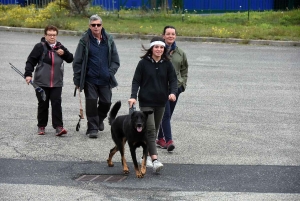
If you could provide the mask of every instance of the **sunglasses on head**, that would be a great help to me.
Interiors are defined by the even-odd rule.
[[[96,27],[94,26],[100,27],[103,25],[101,24],[89,24],[93,27]]]

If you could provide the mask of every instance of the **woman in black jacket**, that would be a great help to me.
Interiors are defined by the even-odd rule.
[[[32,79],[32,74],[34,71],[34,80],[33,82],[43,89],[46,95],[46,99],[45,102],[37,91],[36,94],[38,101],[38,112],[37,116],[38,122],[38,135],[45,135],[45,128],[48,122],[49,105],[49,101],[51,101],[52,115],[52,125],[55,130],[56,128],[56,135],[60,136],[64,134],[67,134],[67,130],[63,126],[62,111],[61,102],[62,102],[61,98],[63,83],[64,68],[63,61],[70,63],[73,61],[73,54],[68,51],[61,43],[56,40],[58,33],[58,29],[54,26],[50,25],[44,28],[44,37],[41,38],[41,42],[37,43],[29,55],[26,64],[24,76],[28,85]]]
[[[158,172],[163,168],[163,164],[157,160],[157,152],[155,140],[158,129],[164,113],[165,105],[168,100],[174,101],[176,100],[177,86],[177,79],[175,71],[172,64],[166,54],[165,43],[161,37],[154,37],[150,43],[150,48],[146,49],[143,47],[146,52],[145,56],[142,56],[136,68],[132,83],[131,96],[129,100],[128,100],[130,107],[136,103],[137,97],[139,102],[140,111],[151,111],[155,112],[148,116],[147,125],[147,141],[149,150],[149,154],[152,160],[151,162],[148,156],[147,163],[147,167],[152,167],[154,172]]]

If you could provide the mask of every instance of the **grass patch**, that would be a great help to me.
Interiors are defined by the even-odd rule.
[[[203,37],[237,38],[247,41],[251,39],[276,40],[285,40],[300,41],[300,10],[298,9],[287,11],[280,11],[250,12],[250,18],[248,21],[248,12],[243,12],[207,15],[202,15],[191,13],[180,14],[170,11],[166,12],[151,10],[147,12],[143,10],[136,9],[136,10],[124,9],[119,12],[109,12],[102,9],[98,6],[94,6],[90,7],[86,16],[82,15],[72,15],[66,8],[60,8],[58,4],[54,1],[46,7],[42,9],[36,9],[34,5],[23,7],[12,5],[0,5],[0,25],[4,26],[42,28],[51,23],[61,29],[77,31],[85,31],[88,27],[88,15],[97,14],[102,17],[104,26],[107,31],[113,33],[151,35],[161,35],[163,26],[172,25],[176,27],[178,36]]]

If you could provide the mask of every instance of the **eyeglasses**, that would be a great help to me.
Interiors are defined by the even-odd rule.
[[[46,34],[47,36],[52,37],[56,37],[58,35],[52,34]]]
[[[100,27],[103,25],[101,24],[89,24],[93,27],[96,27],[94,26]]]

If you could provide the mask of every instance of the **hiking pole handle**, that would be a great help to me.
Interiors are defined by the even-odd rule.
[[[76,97],[76,95],[77,87],[75,85],[74,93],[74,97]]]

